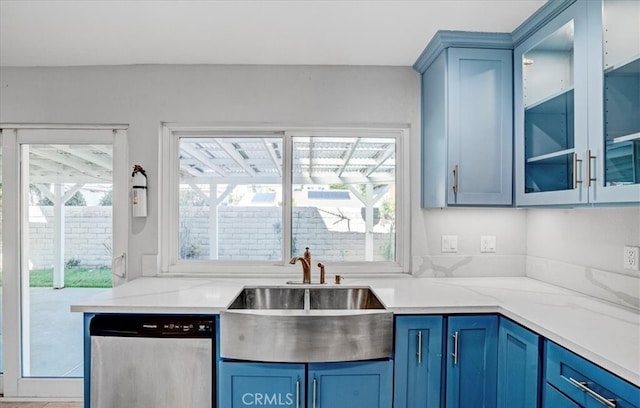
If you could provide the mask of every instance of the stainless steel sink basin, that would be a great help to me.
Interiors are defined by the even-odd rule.
[[[234,298],[226,310],[220,313],[221,356],[227,358],[256,361],[291,362],[352,361],[391,357],[393,321],[392,315],[369,287],[320,287],[311,285],[296,287],[246,287]]]
[[[254,287],[243,289],[232,302],[227,309],[246,309],[265,310],[278,309],[287,310],[304,309],[304,290],[299,289],[272,287]]]
[[[328,310],[349,310],[372,309],[386,309],[370,288],[315,288],[310,290],[309,297],[309,305],[310,309]]]

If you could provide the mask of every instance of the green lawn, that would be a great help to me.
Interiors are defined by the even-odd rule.
[[[66,269],[64,282],[66,287],[97,288],[108,288],[112,287],[112,280],[111,269]],[[53,271],[49,269],[45,270],[34,270],[30,271],[30,287],[53,287]]]

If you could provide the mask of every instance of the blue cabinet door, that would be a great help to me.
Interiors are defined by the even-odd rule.
[[[439,407],[441,398],[442,351],[443,316],[400,316],[396,318],[395,347],[394,408],[418,408]]]
[[[437,56],[422,73],[422,207],[433,208],[457,205],[482,205],[503,206],[512,204],[512,156],[513,133],[512,122],[512,49],[491,49],[482,47],[484,38],[482,34],[457,33],[453,43],[446,40],[449,47]],[[463,44],[477,44],[477,48],[454,47],[456,40]]]
[[[219,363],[219,374],[218,402],[220,407],[233,408],[264,406],[277,406],[298,408],[304,406],[305,394],[305,364],[246,363],[242,362],[230,362],[224,361]]]
[[[498,364],[498,408],[536,408],[538,404],[540,367],[539,358],[539,336],[501,316],[500,321],[498,345],[499,349]]]
[[[448,205],[512,205],[512,199],[512,51],[503,49],[448,48],[447,52],[448,88],[448,134],[449,138],[448,161]]]
[[[393,363],[391,360],[381,361],[309,364],[308,373],[307,408],[354,408],[358,407],[375,408],[392,408]]]
[[[491,408],[497,405],[498,319],[496,315],[490,316],[456,316],[448,318],[447,339],[446,388],[446,408],[452,408]]]
[[[588,184],[585,173],[588,162],[588,93],[587,60],[588,51],[586,2],[580,1],[571,5],[516,47],[514,51],[514,61],[515,199],[518,206],[586,203]]]

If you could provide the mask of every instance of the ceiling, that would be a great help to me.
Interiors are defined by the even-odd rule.
[[[543,4],[543,0],[236,0],[0,0],[0,66],[59,66],[157,64],[290,64],[411,66],[437,30],[511,32]]]

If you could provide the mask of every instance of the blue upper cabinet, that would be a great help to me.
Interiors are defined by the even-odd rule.
[[[395,347],[394,408],[416,408],[439,407],[441,402],[442,352],[443,316],[398,316],[396,320]]]
[[[588,124],[589,128],[589,149],[585,176],[589,191],[589,202],[640,202],[640,1],[605,0],[601,1],[587,1],[589,30],[589,83],[590,87]]]
[[[446,408],[486,407],[496,407],[497,392],[498,330],[498,316],[456,316],[448,318],[447,342],[446,385]]]
[[[640,203],[640,42],[639,38],[640,2],[624,0],[579,0],[574,3],[564,0],[548,2],[546,9],[559,13],[541,25],[532,24],[543,19],[544,13],[535,14],[524,26],[532,28],[530,33],[514,32],[514,75],[515,189],[516,206],[626,202]]]
[[[512,202],[512,45],[510,34],[439,32],[427,47],[414,66],[422,75],[422,207],[433,208],[451,206],[510,206]]]
[[[498,393],[497,408],[538,408],[540,365],[540,341],[538,335],[503,317],[500,317],[500,322],[498,344],[499,351],[498,362]]]

